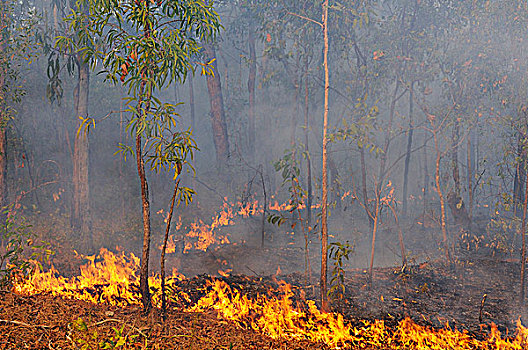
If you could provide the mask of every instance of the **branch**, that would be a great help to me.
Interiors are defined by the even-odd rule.
[[[316,24],[323,28],[323,24],[322,23],[312,19],[308,17],[303,16],[295,13],[289,12],[287,14],[298,17],[300,18]]]
[[[31,328],[40,328],[47,329],[54,328],[53,326],[43,325],[31,325],[20,321],[12,320],[6,320],[0,319],[0,322],[4,323],[13,324],[19,326],[21,326]]]

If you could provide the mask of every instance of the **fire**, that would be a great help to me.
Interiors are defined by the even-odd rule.
[[[246,218],[257,215],[262,215],[264,211],[264,206],[257,200],[237,203],[229,202],[227,198],[224,198],[224,202],[220,211],[213,216],[210,225],[199,219],[196,220],[186,227],[187,233],[183,234],[184,243],[183,252],[186,253],[192,250],[197,250],[206,251],[210,246],[219,245],[230,244],[229,234],[219,234],[218,229],[224,227],[234,225],[236,217]],[[272,203],[268,204],[268,210],[290,212],[295,209],[289,202],[281,204],[276,200]],[[170,254],[176,252],[176,244],[178,240],[174,238],[174,235],[169,235],[166,253]],[[181,216],[176,224],[176,230],[180,230],[182,226]],[[297,208],[302,210],[306,208],[306,204],[302,204]],[[319,204],[315,204],[311,206],[314,210],[319,207]],[[162,209],[156,213],[166,215]],[[163,249],[160,244],[159,249]],[[164,220],[167,220],[165,216]]]
[[[132,253],[128,255],[121,251],[116,254],[102,247],[98,255],[88,256],[81,256],[89,262],[80,267],[80,275],[72,278],[66,278],[60,275],[53,265],[48,271],[41,271],[38,264],[35,264],[35,270],[29,279],[15,284],[14,291],[23,295],[30,295],[42,293],[50,293],[55,296],[60,296],[66,298],[89,301],[93,303],[106,303],[112,305],[123,306],[133,304],[141,304],[139,293],[134,291],[140,283],[138,273],[140,259]],[[160,290],[161,284],[159,276],[150,276],[149,283],[154,290]],[[184,277],[173,269],[171,278],[167,279],[167,284],[171,285],[175,280],[180,280]],[[157,300],[158,296],[154,293],[153,300],[154,305],[158,305]]]
[[[487,340],[478,340],[472,337],[466,332],[461,332],[448,327],[438,330],[418,325],[408,318],[401,321],[395,329],[386,326],[384,321],[377,320],[373,322],[363,321],[364,326],[356,328],[346,324],[341,314],[320,312],[313,301],[308,300],[305,307],[296,306],[293,301],[293,293],[290,285],[280,282],[281,297],[271,297],[259,295],[252,300],[221,280],[215,280],[210,292],[199,300],[189,311],[202,312],[211,309],[217,311],[219,318],[236,322],[239,326],[261,332],[273,338],[303,339],[318,343],[324,343],[335,348],[349,347],[356,348],[403,349],[429,349],[433,350],[456,349],[466,350],[481,349],[522,350],[528,348],[528,330],[518,322],[516,336],[511,339],[503,338],[496,326],[492,325],[491,332]]]
[[[34,272],[26,282],[15,284],[15,291],[24,295],[36,294],[46,292],[63,297],[89,301],[94,303],[103,302],[113,305],[140,304],[139,295],[131,292],[133,284],[139,284],[139,277],[135,274],[139,266],[139,259],[132,253],[128,256],[123,252],[117,254],[102,248],[98,256],[83,256],[89,261],[80,267],[80,275],[72,278],[64,278],[53,266],[47,271],[41,271],[37,263]]]
[[[479,340],[474,338],[466,332],[453,329],[447,326],[443,329],[435,329],[418,325],[408,318],[404,319],[395,327],[389,327],[382,321],[364,321],[361,327],[353,327],[346,323],[342,315],[337,313],[322,313],[317,307],[314,301],[299,298],[300,303],[295,302],[293,287],[285,282],[279,282],[278,290],[250,298],[239,290],[230,286],[222,280],[217,279],[210,282],[209,291],[193,304],[188,294],[175,288],[167,288],[176,295],[170,295],[171,300],[184,300],[189,307],[184,312],[203,312],[214,310],[221,319],[234,322],[240,327],[257,331],[273,338],[302,339],[317,343],[324,343],[334,348],[430,349],[434,350],[453,349],[472,350],[476,349],[519,350],[528,348],[528,330],[518,322],[516,335],[512,338],[504,337],[493,324],[487,339]],[[137,292],[139,259],[132,254],[114,253],[102,248],[98,256],[83,257],[89,261],[81,267],[81,275],[70,278],[63,277],[53,267],[47,272],[36,270],[28,281],[18,281],[13,290],[24,295],[47,293],[61,297],[122,306],[141,303]],[[160,280],[158,276],[152,276],[148,278],[153,290],[160,290]],[[184,277],[173,269],[173,276],[168,281],[169,286]],[[153,293],[153,305],[159,306],[159,293]],[[228,271],[218,271],[223,275],[228,276]]]

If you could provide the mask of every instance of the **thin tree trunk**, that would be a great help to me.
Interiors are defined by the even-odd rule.
[[[263,171],[263,167],[261,163],[258,168],[258,171],[260,176],[262,187],[264,200],[263,205],[263,211],[261,219],[261,248],[264,248],[265,238],[265,221],[267,210],[267,193],[264,178]]]
[[[398,231],[398,236],[401,254],[402,262],[402,269],[405,269],[407,265],[406,253],[404,241],[403,232],[399,223],[398,217],[393,205],[388,205],[391,210],[393,214]]]
[[[398,100],[397,94],[400,87],[400,82],[397,78],[389,110],[389,119],[385,135],[383,150],[380,157],[380,163],[378,179],[377,178],[378,183],[376,189],[379,195],[381,192],[384,180],[386,163],[390,144],[391,138],[392,125],[395,113],[397,100]]]
[[[407,215],[408,199],[408,177],[411,155],[413,136],[414,131],[413,114],[413,109],[414,89],[413,91],[414,82],[412,82],[410,87],[409,96],[409,124],[407,146],[406,155],[405,159],[404,168],[403,191],[402,208],[402,213],[404,217]]]
[[[428,202],[429,180],[428,165],[428,161],[427,148],[428,138],[426,133],[424,133],[423,146],[423,165],[422,169],[423,173],[423,183],[422,196],[423,194],[422,203],[422,231],[425,231],[425,219],[427,214]]]
[[[311,224],[311,210],[313,198],[312,189],[312,178],[311,159],[309,151],[309,100],[308,77],[308,61],[306,58],[305,63],[305,88],[304,111],[304,132],[306,160],[307,174],[306,172],[307,180],[307,194],[306,217],[307,227],[309,228]]]
[[[521,264],[520,287],[520,304],[524,306],[525,292],[526,256],[526,221],[528,202],[528,181],[525,181],[525,191],[523,207],[522,228],[522,246],[521,259],[520,264]]]
[[[448,241],[447,221],[445,203],[445,199],[441,188],[440,179],[440,167],[441,153],[439,147],[437,135],[437,131],[435,128],[434,122],[431,119],[431,123],[436,154],[435,165],[435,176],[436,190],[439,198],[441,209],[441,226],[443,238],[443,242],[444,252],[445,253],[447,262],[451,264],[451,256]]]
[[[364,149],[362,146],[360,150],[361,176],[362,174],[362,192],[364,205],[363,205],[367,215],[367,217],[369,221],[369,227],[372,229],[374,226],[374,221],[372,213],[370,212],[368,200],[367,184],[366,179],[366,163],[365,158]]]
[[[149,264],[150,242],[151,233],[150,220],[150,208],[148,188],[142,152],[142,140],[141,135],[137,134],[136,137],[136,149],[137,169],[140,180],[141,188],[142,207],[143,229],[143,244],[140,271],[140,289],[142,296],[142,303],[145,310],[147,313],[151,306],[150,299],[150,293],[148,279]]]
[[[207,84],[210,100],[213,136],[215,146],[217,165],[224,165],[227,161],[229,157],[229,146],[227,129],[220,77],[216,60],[212,63],[213,75],[207,75]],[[216,53],[214,47],[210,44],[204,44],[204,49],[205,59],[208,63],[216,58]]]
[[[458,230],[452,234],[452,251],[454,252],[455,245],[459,238],[461,232],[469,230],[469,217],[462,197],[461,196],[461,185],[459,165],[458,157],[460,137],[460,120],[455,119],[453,128],[451,152],[452,169],[452,173],[454,185],[454,191],[449,192],[447,198],[453,219]]]
[[[177,194],[179,186],[180,181],[180,177],[178,177],[174,187],[173,195],[171,200],[169,214],[167,218],[166,227],[161,255],[160,261],[161,279],[162,304],[161,308],[163,320],[165,320],[166,312],[166,306],[165,283],[165,259],[167,243],[171,224],[172,220],[175,201]],[[178,174],[181,174],[181,165],[178,165]]]
[[[87,134],[80,133],[74,140],[73,177],[73,201],[71,209],[70,223],[73,229],[81,232],[81,241],[86,244],[86,251],[90,253],[93,248],[93,239],[90,228],[90,210],[89,195],[90,191],[88,178],[89,174],[89,142]],[[78,56],[79,68],[75,117],[78,121],[78,128],[82,121],[78,117],[84,118],[88,117],[89,89],[89,64],[83,61],[83,57]]]
[[[525,176],[526,171],[525,168],[525,153],[522,140],[523,138],[521,133],[519,130],[518,134],[517,145],[517,154],[519,161],[517,161],[516,171],[514,181],[514,189],[513,193],[514,201],[514,212],[516,214],[517,208],[520,204],[524,202],[523,188],[524,188]]]
[[[248,90],[249,96],[248,131],[248,151],[250,159],[254,162],[255,152],[255,84],[257,71],[256,58],[255,40],[254,35],[254,28],[250,25],[248,37],[249,53],[249,61]]]
[[[471,130],[467,140],[467,171],[468,193],[468,216],[470,221],[469,224],[471,226],[473,215],[473,187],[473,177],[474,175],[472,149],[472,132]]]
[[[374,215],[373,220],[372,236],[371,245],[371,251],[369,269],[369,286],[372,286],[373,276],[373,269],[375,250],[375,246],[377,233],[379,214],[379,195],[377,192],[376,197],[376,203]]]
[[[293,95],[293,98],[292,105],[293,103],[292,114],[290,121],[290,145],[292,148],[295,147],[295,136],[297,133],[297,115],[299,112],[299,83],[297,79],[297,69],[294,74],[295,74],[295,78],[293,82],[293,87],[295,91]]]
[[[455,118],[452,137],[451,162],[452,160],[452,173],[454,184],[455,194],[460,197],[461,190],[460,175],[458,163],[458,151],[459,135],[460,123],[457,118]]]
[[[7,115],[7,108],[6,97],[4,93],[4,84],[6,84],[7,70],[8,60],[5,51],[5,44],[4,40],[8,37],[3,31],[7,31],[7,3],[3,0],[0,4],[0,22],[2,26],[0,29],[0,209],[2,210],[7,204],[7,180],[6,182],[7,174],[7,150],[6,133],[8,116]]]
[[[194,132],[195,126],[195,109],[194,90],[193,77],[191,76],[188,81],[189,89],[189,101],[190,109],[191,127]]]
[[[328,217],[327,213],[328,187],[327,160],[327,147],[328,141],[327,136],[329,104],[329,80],[328,57],[329,46],[328,29],[328,0],[324,0],[322,4],[323,12],[322,20],[324,43],[323,59],[324,73],[325,78],[324,83],[324,101],[322,153],[322,206],[321,229],[321,273],[320,286],[321,308],[323,312],[328,312],[329,308],[327,294],[327,269],[328,247],[328,232],[327,221]]]
[[[136,149],[135,147],[138,175],[140,179],[142,204],[143,234],[143,240],[142,255],[140,263],[140,290],[142,297],[142,302],[145,313],[149,313],[151,306],[150,293],[148,277],[149,269],[150,244],[151,236],[150,209],[149,195],[142,148],[142,140],[141,133],[136,133]],[[145,93],[146,80],[141,83],[138,105],[138,111],[144,110],[143,115],[139,115],[138,118],[141,121],[145,119],[149,110],[151,97],[149,93]],[[149,32],[147,29],[145,36],[149,36]],[[146,76],[145,72],[141,73]]]
[[[120,102],[120,111],[119,134],[119,141],[121,145],[123,142],[123,99],[121,95]],[[120,153],[119,164],[119,178],[120,184],[124,184],[124,174],[123,163],[124,161],[123,157],[123,153]],[[120,198],[121,216],[121,217],[124,223],[125,217],[125,206],[126,200],[124,194],[121,194]]]

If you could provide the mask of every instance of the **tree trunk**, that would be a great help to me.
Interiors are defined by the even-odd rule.
[[[519,160],[517,161],[514,182],[513,198],[514,200],[514,212],[516,214],[517,208],[520,204],[524,202],[524,198],[523,191],[526,174],[525,166],[526,162],[526,152],[524,151],[523,142],[522,143],[523,138],[522,134],[519,130],[517,138],[517,156]]]
[[[312,189],[312,181],[311,158],[309,152],[309,100],[308,77],[308,61],[306,58],[305,63],[305,88],[304,111],[304,132],[306,160],[306,166],[307,174],[306,172],[307,182],[307,189],[306,220],[308,228],[310,227],[311,223],[311,210],[313,198]]]
[[[8,199],[7,176],[7,124],[4,119],[0,124],[0,209],[2,209],[8,205]],[[0,88],[3,86],[0,80]]]
[[[222,165],[226,163],[229,157],[229,146],[227,129],[225,113],[219,72],[217,68],[217,62],[215,61],[211,64],[213,69],[213,75],[207,75],[207,84],[210,100],[213,136],[216,153],[217,164]],[[216,58],[216,53],[214,47],[210,44],[204,44],[204,49],[205,59],[208,63]]]
[[[440,179],[440,167],[441,153],[439,147],[437,135],[438,130],[435,129],[434,123],[431,118],[431,123],[433,135],[435,150],[436,154],[435,165],[435,177],[436,191],[438,195],[440,203],[441,209],[441,226],[443,238],[443,242],[444,252],[445,253],[447,262],[451,264],[451,257],[448,240],[447,221],[445,203],[445,199],[441,188]]]
[[[321,229],[321,273],[320,286],[321,308],[323,312],[328,312],[329,308],[327,294],[327,269],[328,247],[327,206],[328,192],[327,155],[327,147],[328,141],[327,136],[329,104],[329,80],[328,57],[329,46],[328,29],[328,0],[324,0],[322,4],[323,12],[322,20],[324,43],[323,57],[324,75],[324,100],[322,153],[322,206]]]
[[[254,35],[254,28],[250,25],[248,37],[249,53],[249,64],[248,87],[249,100],[248,121],[248,148],[249,158],[254,162],[255,152],[255,84],[257,71],[256,58],[255,40]]]
[[[424,133],[423,148],[423,201],[422,216],[424,221],[426,217],[426,213],[428,206],[429,179],[428,166],[428,161],[427,148],[428,138],[426,133]],[[425,221],[422,226],[422,229],[425,229]]]
[[[473,189],[474,167],[474,158],[473,145],[472,138],[473,130],[471,130],[467,140],[467,172],[468,194],[468,216],[470,221],[469,224],[471,228],[471,226],[473,215],[473,209],[474,193]]]
[[[520,264],[521,264],[520,287],[520,304],[524,306],[525,292],[525,287],[526,253],[526,221],[528,202],[528,181],[525,181],[525,190],[523,206],[522,227],[522,246],[521,259]]]
[[[377,178],[378,183],[376,187],[377,195],[380,195],[382,188],[384,180],[386,163],[390,144],[391,142],[391,137],[392,125],[395,113],[396,105],[399,98],[397,95],[400,87],[400,82],[397,78],[389,110],[389,119],[385,135],[383,150],[380,157],[380,163],[378,179]]]
[[[3,27],[7,22],[7,15],[6,2],[2,1],[0,4],[0,22],[2,26],[0,29],[0,209],[3,209],[7,204],[7,180],[6,182],[7,174],[7,150],[6,133],[8,116],[7,115],[6,97],[4,94],[4,86],[7,74],[7,66],[8,62],[5,51],[5,45],[4,41],[7,36],[3,33],[8,29]]]
[[[367,184],[366,177],[366,163],[364,151],[364,147],[361,147],[360,150],[361,176],[362,174],[362,192],[364,205],[363,205],[367,215],[367,217],[369,221],[369,227],[372,229],[374,226],[374,221],[372,213],[370,212],[368,200]]]
[[[460,174],[458,160],[458,154],[460,138],[459,133],[460,127],[460,123],[458,119],[455,119],[453,129],[451,154],[452,168],[452,174],[454,185],[454,191],[450,191],[448,194],[448,202],[454,222],[458,229],[456,235],[453,235],[452,239],[453,249],[460,233],[460,232],[469,230],[469,217],[463,200],[461,196],[461,187]]]
[[[369,278],[368,282],[370,287],[372,286],[373,276],[373,269],[375,250],[375,246],[377,233],[379,214],[379,195],[377,192],[376,196],[376,200],[375,211],[373,217],[372,237],[371,244],[371,251],[369,269]]]
[[[180,180],[179,176],[175,184],[173,194],[170,205],[169,214],[167,218],[166,227],[163,243],[160,260],[161,282],[162,304],[161,308],[163,320],[165,320],[166,312],[166,306],[165,283],[165,258],[168,239],[171,224],[172,220],[175,201],[178,191]],[[181,166],[179,163],[178,168],[178,175],[181,174]]]
[[[413,120],[413,109],[414,89],[413,91],[414,82],[412,82],[410,87],[409,96],[409,125],[408,134],[407,147],[404,166],[403,191],[402,206],[402,213],[404,217],[407,215],[408,199],[408,177],[411,155],[413,136],[414,129]]]
[[[138,175],[140,179],[142,206],[143,232],[143,240],[142,255],[140,263],[140,290],[143,306],[145,313],[149,313],[151,306],[150,293],[148,277],[149,271],[150,242],[151,238],[150,207],[148,185],[145,169],[142,147],[142,138],[141,133],[137,129],[136,138],[136,145],[135,149]],[[137,111],[143,110],[144,115],[138,115],[139,122],[144,120],[147,116],[150,106],[150,101],[151,97],[149,93],[145,93],[145,89],[146,81],[144,80],[141,84]],[[141,73],[146,77],[146,72]],[[145,35],[148,36],[148,30]]]
[[[189,101],[190,109],[191,127],[194,132],[195,126],[195,109],[194,90],[193,77],[191,76],[188,81],[189,89]]]
[[[80,232],[81,242],[86,244],[85,250],[90,253],[93,248],[93,240],[90,227],[90,214],[89,189],[89,142],[87,133],[81,133],[75,138],[74,145],[73,170],[73,202],[71,208],[70,224],[73,229]],[[89,64],[83,61],[82,57],[78,57],[79,66],[77,92],[77,96],[75,105],[75,117],[78,121],[78,128],[82,122],[79,117],[88,118],[89,88]]]
[[[150,242],[151,231],[150,222],[150,208],[148,188],[142,152],[142,139],[139,133],[136,137],[136,151],[137,169],[140,180],[141,188],[142,207],[143,229],[143,244],[140,271],[140,291],[142,295],[142,303],[146,312],[151,308],[150,300],[150,293],[148,279],[149,264]]]

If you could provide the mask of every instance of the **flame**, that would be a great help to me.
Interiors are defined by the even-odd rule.
[[[285,282],[279,282],[279,290],[271,291],[266,295],[259,294],[251,298],[221,280],[217,279],[210,282],[209,291],[193,305],[189,294],[176,288],[168,288],[176,295],[171,295],[172,300],[184,300],[189,307],[183,311],[190,312],[203,312],[214,310],[219,318],[235,322],[238,326],[255,330],[273,338],[295,339],[306,340],[316,343],[324,343],[333,348],[429,349],[434,350],[453,349],[472,350],[476,349],[519,350],[528,348],[528,330],[518,322],[515,336],[509,338],[502,335],[494,324],[486,340],[477,340],[466,332],[452,329],[447,325],[442,330],[418,325],[408,318],[404,319],[395,327],[389,327],[381,319],[372,322],[364,321],[362,326],[354,327],[346,323],[342,315],[337,313],[322,313],[310,299],[295,304],[293,287]],[[68,278],[62,277],[53,266],[47,273],[36,269],[28,281],[19,281],[14,288],[15,292],[25,295],[45,293],[63,297],[121,306],[140,303],[137,287],[139,280],[136,273],[139,267],[139,259],[132,254],[128,255],[123,252],[115,253],[102,248],[97,256],[84,257],[88,262],[81,267],[79,276]],[[148,278],[153,290],[160,290],[160,276],[152,276]],[[168,280],[169,285],[185,278],[173,269],[173,277]],[[153,293],[153,305],[159,306],[160,293]],[[218,272],[226,277],[230,270]]]
[[[48,271],[41,271],[39,265],[35,263],[35,270],[28,280],[15,284],[14,289],[18,294],[28,295],[46,292],[68,298],[72,298],[94,302],[105,302],[112,305],[140,304],[139,296],[131,292],[131,285],[139,283],[139,277],[135,274],[139,266],[139,259],[132,253],[128,256],[123,252],[116,254],[102,247],[98,256],[82,256],[89,261],[80,267],[80,275],[72,278],[66,278],[60,275],[53,265]]]
[[[188,231],[185,235],[186,240],[183,251],[186,253],[194,249],[205,251],[210,247],[214,245],[222,245],[231,243],[228,234],[220,234],[216,231],[222,227],[234,225],[236,217],[246,218],[251,216],[260,215],[264,212],[264,206],[260,204],[258,200],[252,201],[233,203],[224,198],[224,202],[220,211],[213,216],[210,225],[199,219],[191,223],[188,227]],[[268,206],[269,210],[284,211],[291,211],[294,207],[288,203],[280,204],[276,201]],[[176,248],[176,241],[173,235],[170,235],[168,240],[167,253],[174,253]],[[180,230],[182,225],[180,216],[176,229]],[[163,214],[163,210],[159,210],[158,214]],[[298,208],[305,209],[304,204]]]
[[[281,297],[270,297],[259,295],[252,300],[221,280],[215,280],[210,292],[199,300],[189,311],[200,312],[212,309],[217,311],[219,318],[233,321],[243,328],[250,328],[273,338],[302,339],[317,343],[324,343],[334,348],[349,347],[355,348],[408,349],[429,349],[433,350],[456,349],[466,350],[481,349],[522,350],[528,348],[528,329],[523,327],[518,320],[515,338],[503,338],[496,326],[492,325],[490,334],[486,340],[477,340],[464,331],[453,330],[447,326],[443,329],[435,329],[418,325],[409,318],[402,320],[394,330],[386,326],[384,321],[378,320],[373,322],[363,321],[364,326],[356,328],[346,325],[342,315],[335,313],[323,313],[318,310],[313,301],[307,300],[304,308],[294,305],[293,300],[293,293],[290,285],[280,281]]]

